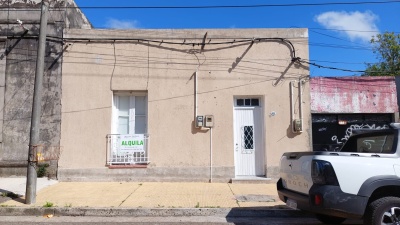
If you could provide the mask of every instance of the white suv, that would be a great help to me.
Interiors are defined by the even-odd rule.
[[[395,224],[400,225],[400,163],[399,132],[400,124],[391,124],[391,129],[377,130],[361,130],[351,136],[339,152],[289,152],[284,154],[281,159],[280,170],[280,177],[277,186],[280,199],[290,207],[316,213],[316,217],[321,221],[327,224],[337,224],[342,222],[347,218],[364,219],[364,224],[368,225],[387,224]]]

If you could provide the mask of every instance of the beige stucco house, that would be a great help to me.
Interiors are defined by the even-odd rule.
[[[277,178],[280,156],[287,151],[311,151],[310,115],[309,68],[292,59],[298,57],[308,60],[308,29],[237,29],[125,30],[67,29],[64,34],[65,42],[62,72],[62,94],[61,145],[63,149],[59,162],[58,177],[61,181],[72,180],[176,181],[201,181],[224,182],[246,179],[265,180]]]

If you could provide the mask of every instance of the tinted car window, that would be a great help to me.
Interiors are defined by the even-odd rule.
[[[390,154],[395,152],[397,144],[397,132],[389,130],[388,131],[367,133],[351,136],[345,144],[340,151],[343,152],[350,152],[371,153],[383,153]]]

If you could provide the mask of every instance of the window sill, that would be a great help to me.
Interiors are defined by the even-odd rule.
[[[148,165],[146,164],[130,164],[128,165],[108,165],[108,168],[111,169],[122,169],[137,168],[147,168]]]

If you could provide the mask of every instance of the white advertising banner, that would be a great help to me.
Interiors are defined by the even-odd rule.
[[[145,151],[144,146],[144,135],[142,134],[134,134],[130,135],[120,135],[119,140],[119,151],[130,152],[143,152]]]

